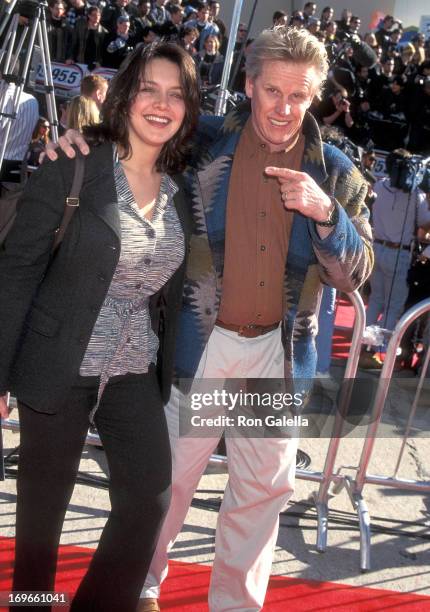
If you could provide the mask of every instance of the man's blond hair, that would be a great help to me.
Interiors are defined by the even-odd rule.
[[[329,66],[327,53],[323,43],[305,29],[301,29],[285,26],[280,26],[264,30],[251,44],[246,59],[246,76],[253,80],[261,74],[263,61],[282,61],[313,66],[319,76],[320,86],[326,78]]]

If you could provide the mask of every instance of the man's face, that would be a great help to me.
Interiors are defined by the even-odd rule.
[[[183,19],[184,14],[184,10],[180,10],[176,13],[171,12],[171,19],[173,24],[177,25],[181,24]]]
[[[203,7],[202,9],[197,11],[197,18],[200,23],[205,23],[207,22],[209,18],[210,12],[208,7]]]
[[[257,134],[269,147],[271,151],[283,150],[298,132],[302,124],[305,113],[311,104],[320,81],[319,77],[315,68],[307,64],[295,64],[291,62],[277,61],[263,61],[261,74],[254,79],[247,77],[246,82],[246,94],[251,100],[253,126]]]
[[[336,34],[337,30],[337,24],[335,21],[331,21],[329,26],[326,29],[327,34],[331,36]]]
[[[99,9],[95,8],[89,12],[88,15],[88,21],[90,25],[94,27],[100,24],[101,14]]]
[[[244,42],[247,36],[247,29],[245,25],[243,24],[239,24],[237,32],[236,41],[241,43]]]
[[[96,89],[91,97],[95,102],[100,111],[100,109],[106,97],[108,87],[108,83],[104,84],[103,82],[98,89]]]
[[[220,10],[220,4],[219,2],[215,2],[210,5],[210,15],[214,18],[218,17]]]
[[[359,19],[351,19],[350,24],[350,30],[355,33],[357,33],[359,30],[361,26],[361,20]]]
[[[53,18],[58,20],[59,19],[63,18],[65,16],[66,10],[65,5],[61,3],[57,3],[50,7],[51,14]]]
[[[323,12],[323,16],[324,20],[328,21],[332,20],[334,12],[332,8],[330,7],[328,7],[326,11]]]
[[[305,15],[309,16],[313,16],[315,14],[316,10],[316,4],[312,3],[305,7],[303,11]]]
[[[124,21],[126,22],[121,22],[117,24],[117,33],[124,36],[125,35],[127,34],[129,30],[130,24],[128,21]]]
[[[391,74],[394,68],[394,59],[390,59],[383,63],[383,70],[386,75],[387,75]]]
[[[143,17],[150,13],[151,7],[151,3],[149,2],[144,2],[139,7],[139,9],[140,15]]]
[[[362,66],[359,70],[358,75],[361,80],[367,80],[368,78],[369,71],[368,67]]]
[[[85,5],[84,0],[71,0],[71,4],[73,7],[78,9],[83,7]]]
[[[166,4],[167,0],[156,0],[156,2],[157,6],[162,7]]]
[[[130,0],[116,0],[116,3],[118,7],[122,8],[126,7],[129,4]]]

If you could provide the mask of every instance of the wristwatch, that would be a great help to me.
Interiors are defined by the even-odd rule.
[[[331,227],[335,226],[338,222],[339,218],[339,214],[337,206],[335,201],[332,197],[331,202],[332,200],[332,206],[329,212],[328,217],[326,221],[315,221],[315,224],[319,226],[326,227]]]

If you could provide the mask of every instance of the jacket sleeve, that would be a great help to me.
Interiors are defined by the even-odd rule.
[[[49,263],[55,232],[60,224],[64,209],[66,193],[61,171],[61,163],[45,161],[39,169],[33,173],[18,204],[18,215],[0,251],[0,394],[7,391],[10,369],[17,351],[26,316]]]
[[[351,162],[345,163],[346,158],[339,161],[343,164],[339,175],[334,172],[330,172],[328,183],[325,187],[326,192],[334,196],[339,215],[339,221],[327,238],[321,239],[318,233],[317,227],[312,220],[308,220],[308,225],[313,243],[313,247],[319,263],[319,273],[322,282],[330,286],[345,292],[352,292],[363,284],[370,274],[373,266],[372,232],[369,222],[369,212],[365,203],[367,192],[367,184],[359,171]]]

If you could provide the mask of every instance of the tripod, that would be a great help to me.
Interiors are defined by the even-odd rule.
[[[3,46],[0,50],[0,70],[2,77],[0,84],[0,124],[4,133],[0,147],[0,170],[3,163],[12,123],[16,118],[22,92],[25,85],[36,40],[39,46],[43,71],[44,87],[48,117],[51,125],[53,140],[58,141],[58,124],[53,83],[46,22],[46,9],[48,5],[45,0],[27,0],[23,3],[22,14],[13,11],[18,0],[12,0],[1,17],[0,28],[0,37],[8,26]],[[17,42],[17,38],[20,15],[27,20]],[[6,95],[11,84],[14,84],[12,102],[8,106]],[[18,69],[17,60],[23,51],[23,60]],[[23,49],[26,40],[27,44],[24,53]]]

